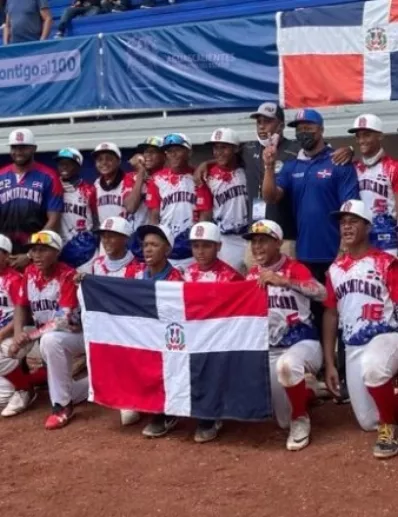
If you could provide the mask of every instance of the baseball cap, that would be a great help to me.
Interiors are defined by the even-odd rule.
[[[283,232],[281,227],[276,222],[269,220],[263,219],[265,220],[260,220],[251,225],[248,233],[242,236],[246,240],[252,240],[254,235],[262,235],[260,234],[268,235],[273,238],[277,240],[283,240]]]
[[[30,129],[26,128],[19,128],[12,131],[9,136],[9,146],[24,145],[30,145],[35,146],[36,144],[35,138],[33,133]]]
[[[190,140],[185,134],[179,133],[172,133],[165,136],[163,142],[163,148],[166,149],[171,146],[176,145],[178,145],[186,148],[190,150],[192,149],[192,144]]]
[[[211,222],[201,222],[196,224],[191,228],[189,238],[191,241],[200,240],[210,241],[218,243],[222,242],[221,241],[221,236],[220,231],[217,225]]]
[[[11,253],[12,251],[12,243],[10,239],[4,235],[1,235],[0,233],[0,250],[2,250],[8,253]]]
[[[150,136],[145,139],[144,142],[140,143],[136,148],[137,152],[143,152],[149,147],[154,147],[162,150],[164,138],[157,136]]]
[[[276,103],[272,102],[264,102],[258,107],[257,111],[251,114],[249,118],[255,119],[260,116],[262,116],[273,119],[277,119],[282,122],[286,121],[285,120],[284,111],[280,105]]]
[[[120,150],[118,146],[116,144],[109,142],[104,142],[97,145],[92,154],[95,156],[97,154],[101,152],[110,152],[114,154],[120,159],[121,159],[122,155]]]
[[[306,109],[299,110],[296,114],[295,119],[287,124],[289,128],[290,127],[295,128],[299,124],[303,122],[311,123],[316,124],[323,127],[324,123],[322,115],[317,111],[313,109],[306,108]]]
[[[146,235],[150,234],[154,234],[159,236],[169,243],[170,247],[173,248],[174,244],[174,237],[168,227],[164,225],[160,224],[156,225],[152,225],[148,224],[149,225],[144,225],[138,228],[137,232],[139,237],[142,241]]]
[[[56,156],[55,157],[56,160],[65,159],[70,159],[76,162],[80,167],[83,163],[83,157],[82,155],[77,149],[73,148],[64,148],[60,150],[59,150]]]
[[[109,231],[120,234],[130,237],[133,229],[131,224],[127,220],[122,217],[114,216],[115,217],[110,217],[104,220],[100,226],[99,231]]]
[[[348,133],[355,133],[361,129],[365,129],[381,133],[383,132],[383,124],[380,118],[375,115],[371,114],[365,114],[357,117],[354,122],[353,127],[348,130]]]
[[[345,214],[352,214],[357,216],[369,223],[372,223],[372,215],[370,211],[362,200],[348,200],[342,204],[339,211],[332,212],[332,216],[336,216],[339,218]]]
[[[50,247],[59,251],[61,250],[63,245],[61,237],[56,232],[49,230],[42,230],[42,231],[32,234],[29,245],[31,247],[35,245],[44,245]]]
[[[238,146],[240,145],[240,140],[238,134],[233,129],[227,128],[218,128],[212,133],[211,138],[209,143],[215,143],[219,142],[233,145]]]

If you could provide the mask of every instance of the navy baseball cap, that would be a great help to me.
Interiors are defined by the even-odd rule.
[[[287,124],[289,128],[290,127],[295,128],[299,124],[303,122],[306,123],[311,123],[316,124],[323,127],[324,121],[322,115],[317,111],[313,109],[306,108],[298,111],[296,115],[294,120]]]

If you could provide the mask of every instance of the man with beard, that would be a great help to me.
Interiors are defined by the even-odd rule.
[[[14,129],[9,136],[9,143],[11,150],[12,163],[0,170],[0,232],[11,239],[13,246],[13,254],[10,258],[10,266],[21,270],[31,262],[28,253],[31,235],[41,230],[57,230],[59,225],[63,208],[63,189],[55,171],[44,165],[34,161],[34,155],[37,148],[34,136],[31,130],[26,128]]]

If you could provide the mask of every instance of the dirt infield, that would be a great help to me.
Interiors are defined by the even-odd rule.
[[[43,424],[47,411],[46,393],[42,393],[39,402],[28,412],[13,419],[0,419],[1,468],[0,517],[137,517],[198,517],[269,517],[338,517],[397,516],[398,496],[397,483],[398,457],[385,462],[372,459],[371,451],[374,435],[358,431],[348,406],[336,406],[330,403],[313,410],[313,442],[306,450],[296,453],[284,450],[285,434],[272,423],[254,424],[227,423],[219,441],[202,445],[192,442],[193,422],[183,420],[169,438],[156,440],[144,439],[140,433],[144,423],[120,429],[117,412],[86,404],[78,406],[76,420],[63,430],[50,432],[44,430]]]

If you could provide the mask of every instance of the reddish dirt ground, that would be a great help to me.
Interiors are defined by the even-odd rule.
[[[357,428],[349,407],[329,404],[313,409],[313,442],[307,449],[295,454],[284,449],[285,434],[272,423],[260,424],[227,423],[218,442],[201,445],[192,442],[193,422],[183,420],[169,438],[155,440],[145,439],[140,434],[143,423],[127,428],[120,429],[117,412],[86,404],[78,406],[76,419],[66,429],[50,432],[44,430],[43,422],[48,410],[45,392],[38,402],[26,413],[12,419],[0,421],[1,466],[0,517],[79,517],[180,517],[241,517],[316,517],[329,516],[337,517],[398,516],[398,500],[397,479],[398,457],[387,461],[374,460],[370,452],[375,434],[362,432]]]

